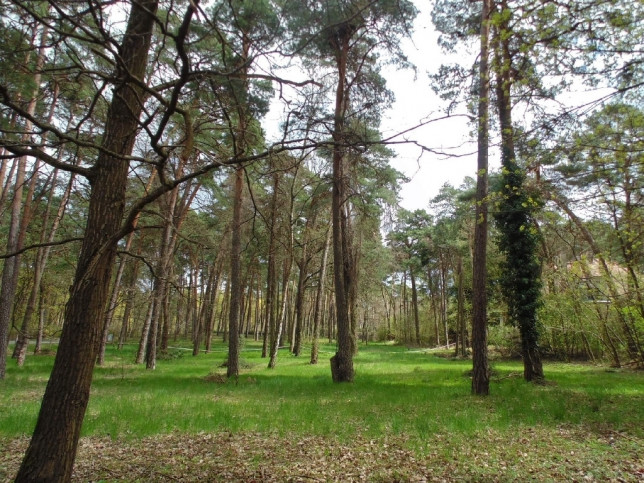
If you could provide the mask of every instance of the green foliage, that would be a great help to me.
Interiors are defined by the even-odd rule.
[[[537,257],[537,251],[539,243],[539,235],[534,225],[533,214],[538,207],[525,187],[525,172],[514,160],[503,168],[500,179],[502,185],[501,198],[494,213],[495,221],[499,231],[498,240],[499,249],[505,256],[501,278],[501,285],[507,302],[510,321],[520,327],[523,344],[530,348],[538,348],[539,332],[537,318],[537,312],[541,304],[540,296],[541,292],[541,266]]]

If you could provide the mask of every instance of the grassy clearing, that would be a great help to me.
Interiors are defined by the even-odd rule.
[[[356,380],[354,384],[333,385],[327,357],[317,366],[308,365],[308,356],[297,358],[282,352],[276,370],[268,370],[257,345],[248,341],[242,355],[246,367],[237,382],[223,382],[225,347],[218,345],[213,353],[193,357],[189,351],[173,349],[168,360],[160,360],[154,373],[133,364],[134,346],[120,352],[110,347],[106,366],[96,368],[90,403],[83,427],[84,442],[78,457],[77,478],[143,480],[204,478],[204,470],[213,479],[280,481],[294,475],[323,481],[346,478],[346,457],[357,473],[349,478],[387,481],[417,479],[478,479],[555,481],[560,479],[644,481],[644,374],[586,365],[545,364],[548,385],[536,386],[522,382],[520,362],[497,361],[494,365],[495,374],[489,398],[471,397],[468,373],[472,362],[439,357],[430,352],[388,345],[363,346],[355,362]],[[13,474],[33,426],[52,362],[51,356],[29,357],[24,368],[10,367],[0,389],[0,480]],[[323,355],[331,357],[334,347],[325,346]]]

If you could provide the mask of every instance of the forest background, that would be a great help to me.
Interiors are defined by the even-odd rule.
[[[411,35],[417,8],[409,1],[259,2],[167,3],[149,0],[129,4],[2,2],[1,151],[3,271],[0,295],[0,378],[5,378],[10,351],[21,367],[32,339],[38,354],[46,337],[61,340],[37,425],[19,479],[58,470],[69,476],[90,389],[94,364],[103,365],[106,345],[138,341],[136,360],[152,371],[173,340],[190,339],[195,357],[210,350],[214,336],[228,343],[227,377],[238,378],[240,346],[249,338],[260,342],[269,367],[276,367],[280,345],[303,357],[304,341],[310,342],[310,362],[317,363],[320,336],[338,342],[331,366],[333,381],[353,381],[353,358],[361,341],[394,341],[406,345],[450,347],[462,358],[474,347],[473,392],[488,393],[487,346],[507,356],[522,355],[526,380],[544,380],[540,359],[604,361],[616,367],[644,365],[644,302],[642,290],[643,48],[644,8],[640,2],[585,0],[560,5],[552,2],[435,2],[431,8],[439,45],[416,46],[430,59],[439,47],[464,62],[436,64],[427,82],[445,102],[441,112],[428,105],[422,118],[381,132],[383,118],[394,99],[383,70],[412,68],[400,41]],[[465,118],[472,139],[477,139],[478,168],[458,186],[444,185],[423,209],[405,210],[398,206],[404,175],[392,167],[395,145],[412,146],[421,165],[463,155],[446,148],[440,131],[420,131]],[[280,105],[280,127],[267,138],[261,120]],[[488,148],[500,159],[498,172],[488,170]],[[42,466],[47,459],[59,461],[63,470]]]

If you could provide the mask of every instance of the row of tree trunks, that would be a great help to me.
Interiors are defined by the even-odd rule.
[[[11,254],[16,253],[5,260],[2,272],[0,291],[0,380],[5,378],[7,360],[9,335],[14,299],[17,287],[21,255],[17,253],[22,249],[26,232],[33,195],[33,189],[36,183],[39,160],[37,160],[27,196],[23,206],[23,197],[27,166],[27,156],[20,156],[16,163],[15,178],[13,196],[9,209],[10,213],[10,220],[7,237],[6,253]],[[34,87],[27,108],[27,115],[33,116],[37,106],[42,67],[44,63],[48,32],[48,28],[44,27],[40,33],[41,37],[33,83]],[[26,119],[22,141],[26,143],[30,142],[32,126],[31,120]],[[31,44],[35,44],[39,33],[37,27],[34,27]],[[22,344],[26,345],[24,334]],[[6,183],[7,193],[9,183]]]

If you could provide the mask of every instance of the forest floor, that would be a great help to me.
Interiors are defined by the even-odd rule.
[[[269,370],[255,343],[248,342],[243,354],[244,368],[239,380],[226,380],[222,363],[227,355],[223,343],[212,353],[192,357],[187,350],[171,352],[152,372],[132,363],[135,348],[109,349],[106,366],[96,368],[74,470],[73,481],[223,481],[227,482],[428,481],[644,482],[644,372],[596,365],[547,362],[545,385],[532,385],[522,381],[520,361],[495,360],[490,396],[482,398],[469,395],[471,361],[451,358],[442,353],[381,344],[362,347],[356,359],[356,382],[340,386],[331,381],[328,362],[313,366],[304,358],[281,353],[277,369]],[[26,449],[53,361],[53,354],[29,358],[23,368],[11,366],[0,388],[0,482],[12,481]],[[324,346],[324,358],[333,354],[333,345]]]
[[[288,437],[255,433],[204,433],[193,435],[175,433],[150,437],[135,441],[121,441],[108,438],[82,437],[74,472],[73,481],[198,481],[257,482],[398,481],[430,482],[473,481],[591,481],[644,482],[644,441],[624,433],[587,431],[572,427],[561,427],[554,431],[547,429],[527,429],[510,438],[495,431],[486,431],[469,440],[436,434],[419,447],[402,435],[373,440],[358,436],[351,442],[343,442],[327,437]],[[0,480],[9,481],[16,472],[29,440],[25,438],[0,441]]]

